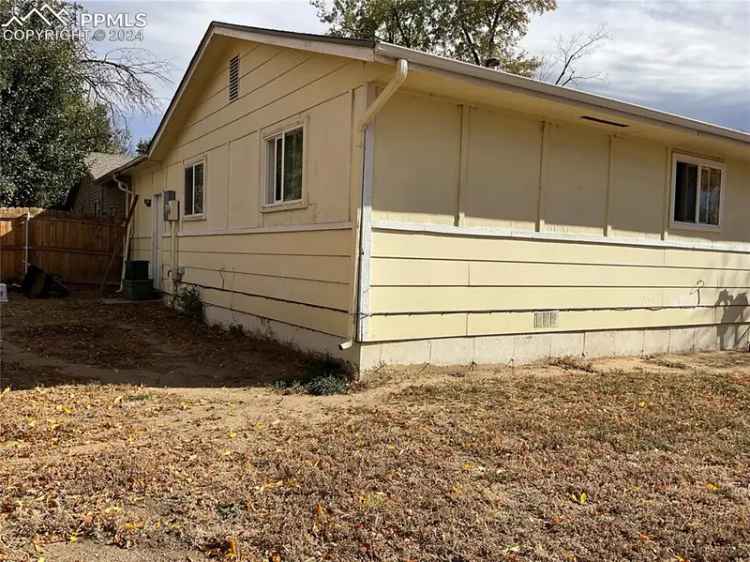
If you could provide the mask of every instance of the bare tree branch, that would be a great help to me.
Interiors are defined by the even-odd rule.
[[[488,31],[488,52],[494,52],[495,46],[495,38],[500,20],[500,16],[504,10],[507,2],[503,2],[497,6],[493,19]]]
[[[149,50],[138,48],[117,48],[106,53],[102,56],[97,56],[91,51],[83,52],[79,61],[81,78],[87,89],[87,94],[90,102],[104,106],[114,121],[123,122],[125,113],[136,109],[147,113],[159,109],[160,101],[154,93],[154,83],[170,83],[169,74],[171,70],[171,64],[164,60],[160,60]]]
[[[556,85],[565,86],[574,85],[586,81],[602,79],[605,74],[598,72],[582,75],[577,73],[576,67],[580,61],[594,52],[601,43],[610,39],[605,26],[601,26],[592,32],[586,34],[580,33],[574,34],[566,38],[561,36],[557,38],[556,53],[549,64],[546,59],[538,73],[537,78],[543,81],[550,82]]]
[[[481,65],[482,63],[479,53],[471,35],[465,24],[465,19],[462,14],[464,7],[464,1],[462,0],[459,4],[459,12],[460,26],[466,42],[470,49],[472,54],[472,56],[476,65]]]

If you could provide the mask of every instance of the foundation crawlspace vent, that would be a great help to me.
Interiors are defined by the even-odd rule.
[[[555,310],[550,310],[548,311],[538,311],[534,313],[534,329],[546,329],[557,328],[559,324],[559,311]]]

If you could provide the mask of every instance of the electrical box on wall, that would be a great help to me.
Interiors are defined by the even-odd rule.
[[[171,201],[165,201],[165,221],[179,221],[179,203],[176,199]]]
[[[164,192],[164,221],[179,221],[179,207],[178,202],[176,199],[176,194],[174,190],[169,190]]]

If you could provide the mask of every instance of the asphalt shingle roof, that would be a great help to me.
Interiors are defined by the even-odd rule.
[[[92,177],[95,181],[112,171],[122,166],[131,160],[132,156],[125,154],[112,154],[97,152],[92,152],[86,157],[85,162]]]

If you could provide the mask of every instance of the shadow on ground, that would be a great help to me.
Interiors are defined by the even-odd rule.
[[[166,387],[239,387],[265,386],[276,380],[294,378],[304,367],[311,357],[269,339],[209,326],[182,316],[159,302],[102,304],[93,291],[77,290],[69,298],[33,300],[13,293],[8,304],[3,305],[1,325],[3,357],[0,373],[3,385],[18,389],[67,384],[101,383],[106,384],[130,384]]]

